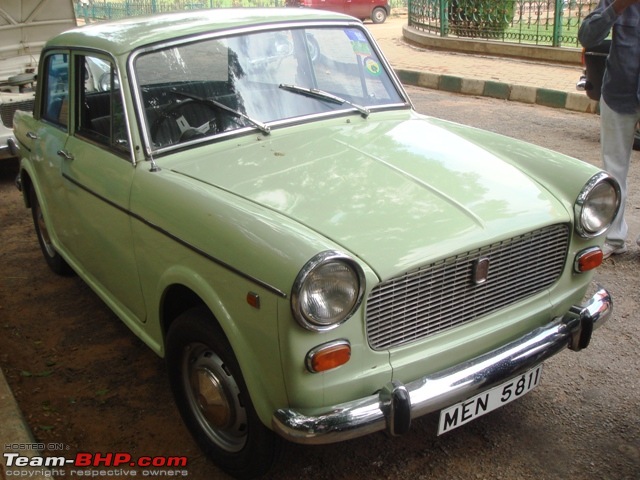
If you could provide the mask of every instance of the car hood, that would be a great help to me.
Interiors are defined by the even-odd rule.
[[[367,121],[347,123],[321,131],[302,129],[286,134],[276,131],[270,137],[258,137],[250,145],[240,144],[223,154],[225,161],[214,161],[211,157],[180,162],[172,167],[174,171],[229,191],[289,217],[330,239],[364,260],[384,279],[423,263],[471,249],[542,226],[569,220],[567,209],[543,186],[514,166],[474,141],[474,129],[463,138],[444,122],[426,118],[406,118],[400,121]],[[526,147],[538,152],[534,147],[497,135],[491,139],[491,150],[526,155]]]
[[[46,41],[61,32],[76,26],[76,20],[72,0],[2,0],[0,7],[0,80],[24,72],[25,63],[32,62],[34,67],[40,52]]]

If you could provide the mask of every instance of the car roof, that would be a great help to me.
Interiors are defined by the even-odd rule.
[[[104,50],[116,56],[122,55],[143,46],[163,42],[169,39],[185,37],[222,30],[295,22],[334,21],[359,21],[346,15],[320,10],[301,8],[230,8],[218,9],[193,10],[139,17],[110,22],[92,24],[67,31],[51,39],[47,44],[47,48],[79,46]]]

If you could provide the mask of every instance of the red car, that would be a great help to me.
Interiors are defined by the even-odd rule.
[[[387,0],[287,0],[287,6],[295,6],[313,8],[317,9],[328,10],[353,16],[361,20],[371,19],[373,23],[383,23],[390,13],[390,7]]]

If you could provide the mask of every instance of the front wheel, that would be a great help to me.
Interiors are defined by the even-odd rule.
[[[225,472],[237,478],[253,478],[267,472],[274,462],[281,445],[280,438],[262,424],[255,411],[235,356],[224,334],[206,308],[197,308],[185,312],[172,323],[167,336],[166,359],[171,387],[182,418],[200,448]]]
[[[387,17],[387,13],[385,9],[383,8],[378,7],[373,10],[371,17],[373,23],[378,24],[384,23]]]
[[[638,122],[634,136],[634,140],[633,147],[634,150],[640,150],[640,122]]]

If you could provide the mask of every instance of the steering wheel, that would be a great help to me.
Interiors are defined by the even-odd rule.
[[[214,117],[209,122],[209,129],[218,132],[222,127],[222,120],[221,109],[213,104],[205,101],[192,98],[188,98],[182,101],[173,103],[163,107],[159,110],[157,118],[153,122],[150,128],[151,139],[157,143],[157,136],[160,128],[166,121],[171,120],[175,121],[181,133],[178,142],[170,142],[173,143],[178,143],[203,136],[205,135],[199,132],[194,128],[190,126],[186,129],[178,124],[178,119],[185,113],[192,108],[194,103],[202,105],[214,112]]]

